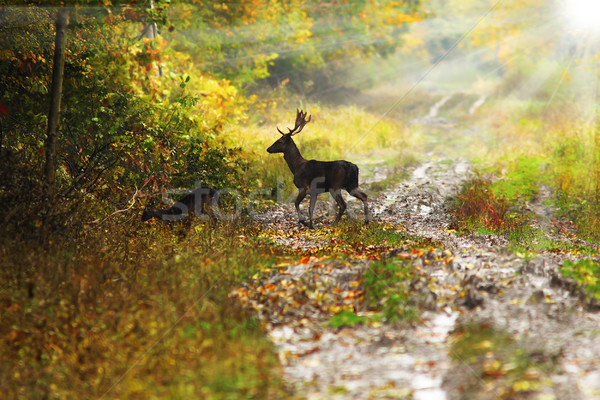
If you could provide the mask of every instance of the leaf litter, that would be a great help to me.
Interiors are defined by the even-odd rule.
[[[408,235],[428,239],[435,245],[427,248],[402,244],[365,245],[366,253],[350,249],[335,236],[336,229],[328,226],[335,215],[331,203],[321,200],[317,204],[315,232],[298,226],[293,205],[285,204],[256,217],[277,246],[293,249],[299,255],[295,259],[265,270],[231,293],[260,316],[272,341],[277,345],[285,376],[298,399],[488,399],[511,398],[536,399],[600,399],[600,317],[582,302],[566,279],[556,273],[565,259],[574,260],[581,256],[573,252],[542,252],[533,258],[507,251],[508,241],[501,236],[480,234],[460,236],[451,230],[447,199],[470,174],[470,165],[461,159],[449,164],[432,156],[431,160],[415,168],[410,178],[369,202],[374,222],[387,229],[391,227]],[[410,286],[411,299],[419,311],[418,321],[390,322],[365,306],[364,275],[376,259],[405,260],[418,273]],[[472,346],[490,346],[480,358],[463,359],[454,345],[464,332],[464,326],[490,326],[510,339],[506,343],[484,339]],[[578,241],[567,229],[547,229],[564,223],[551,220],[551,213],[541,209],[543,199],[537,199],[533,207],[540,214],[539,225],[547,235],[566,241]],[[532,365],[525,369],[516,368],[514,359],[521,360],[522,353],[528,355]],[[348,198],[349,208],[359,215],[360,205]],[[552,368],[536,368],[536,363],[547,365],[550,359]]]

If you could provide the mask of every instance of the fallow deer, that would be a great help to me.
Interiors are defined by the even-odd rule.
[[[211,223],[215,223],[217,219],[212,206],[217,193],[214,189],[204,188],[198,188],[177,201],[174,205],[166,209],[158,210],[146,207],[142,214],[141,221],[145,222],[153,218],[168,222],[177,221],[183,218],[191,212],[198,216],[205,214],[209,216]]]
[[[364,206],[365,223],[369,222],[367,195],[359,189],[358,178],[360,169],[354,164],[345,160],[327,161],[305,160],[291,137],[301,132],[305,125],[311,120],[311,116],[306,117],[306,113],[298,109],[294,129],[287,128],[289,132],[285,133],[277,128],[282,137],[267,149],[267,153],[283,153],[284,158],[294,177],[294,184],[300,190],[294,204],[298,214],[299,222],[313,229],[313,213],[318,194],[329,192],[339,206],[339,211],[334,221],[334,225],[339,222],[346,208],[346,204],[341,193],[342,189],[346,190],[349,194],[361,200]],[[308,224],[302,219],[299,206],[307,194],[310,194],[309,220]]]

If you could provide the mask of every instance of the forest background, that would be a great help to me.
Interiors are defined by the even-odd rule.
[[[257,320],[227,298],[228,290],[260,269],[297,255],[271,244],[267,235],[248,218],[250,211],[266,209],[295,192],[283,158],[266,154],[265,148],[278,138],[276,126],[291,125],[296,107],[305,109],[315,117],[298,142],[308,158],[327,159],[362,157],[377,159],[398,170],[422,160],[429,133],[413,121],[448,93],[458,93],[453,102],[484,99],[475,121],[487,144],[464,149],[482,173],[493,173],[502,178],[493,188],[495,196],[526,201],[540,181],[557,191],[557,210],[574,221],[582,237],[596,241],[600,236],[600,163],[598,115],[598,35],[569,26],[561,1],[417,1],[173,1],[157,0],[145,2],[1,2],[0,13],[0,213],[2,220],[0,254],[2,322],[0,329],[0,384],[11,398],[114,398],[199,396],[213,398],[284,397],[276,357]],[[197,187],[229,188],[241,198],[241,217],[214,230],[202,223],[174,229],[158,224],[142,224],[138,218],[145,205],[160,207],[182,192]],[[56,130],[49,129],[56,36],[62,17],[66,35],[60,113]],[[56,133],[55,149],[47,138]]]

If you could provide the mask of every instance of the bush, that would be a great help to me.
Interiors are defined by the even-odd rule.
[[[42,170],[45,160],[44,149],[52,57],[53,32],[47,28],[53,24],[52,9],[32,8],[16,11],[7,8],[0,31],[0,47],[7,50],[0,53],[0,94],[2,140],[0,144],[0,212],[6,234],[32,237],[53,232],[74,236],[84,231],[84,225],[116,210],[127,209],[137,188],[148,194],[163,193],[169,186],[192,188],[196,185],[237,188],[245,178],[239,172],[245,166],[240,149],[224,147],[215,135],[233,112],[224,112],[213,104],[227,100],[222,107],[228,110],[236,109],[235,94],[227,84],[219,84],[208,78],[203,80],[204,86],[213,88],[215,93],[191,96],[184,91],[189,79],[180,82],[170,75],[157,84],[152,74],[157,56],[140,57],[143,52],[156,51],[148,41],[124,42],[122,37],[131,34],[133,24],[123,15],[105,16],[72,12],[73,20],[68,32],[58,149],[57,189],[55,198],[45,198]],[[205,111],[207,107],[218,113],[219,119]],[[30,25],[19,23],[24,18]]]
[[[459,194],[457,194],[451,207],[451,212],[454,218],[452,228],[462,232],[470,233],[474,231],[482,229],[494,233],[508,233],[522,228],[525,223],[525,218],[522,213],[511,211],[511,204],[506,198],[495,195],[491,182],[481,177],[477,177],[464,183]]]

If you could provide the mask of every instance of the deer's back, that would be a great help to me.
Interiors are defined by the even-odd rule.
[[[358,176],[359,172],[358,167],[354,164],[345,160],[331,161],[325,161],[309,160],[298,170],[294,177],[294,182],[297,187],[310,187],[312,182],[319,189],[327,190],[332,189],[344,189],[350,191],[358,186]]]
[[[155,218],[161,220],[177,220],[183,218],[189,213],[193,213],[197,215],[206,214],[205,205],[210,204],[217,193],[214,189],[197,189],[192,192],[179,199],[174,205],[168,208],[160,210],[157,210],[147,207],[144,211],[141,218],[142,222]]]

